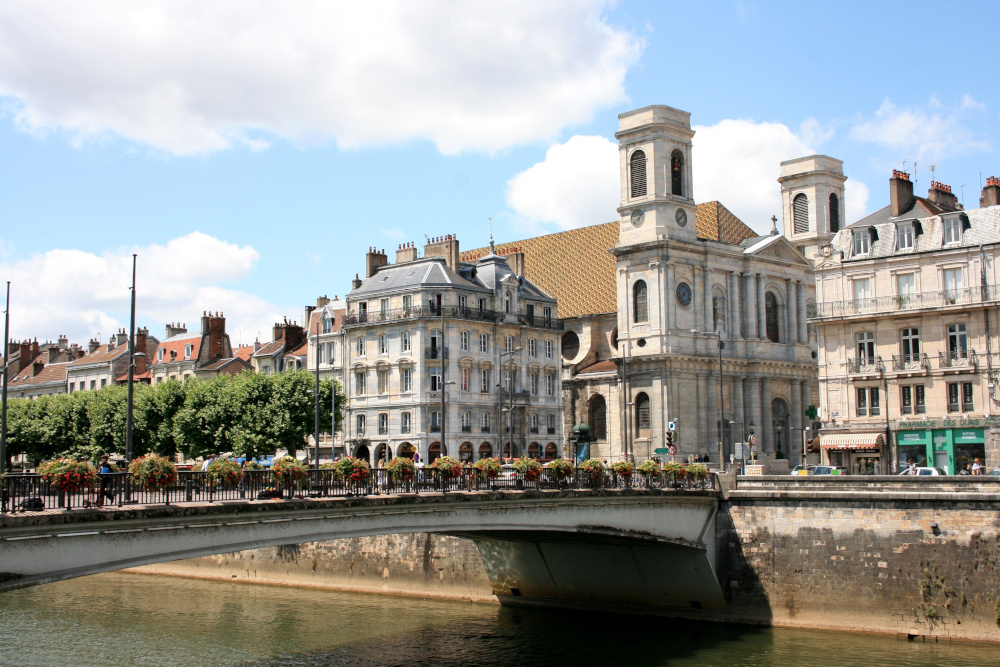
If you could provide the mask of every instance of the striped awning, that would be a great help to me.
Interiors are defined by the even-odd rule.
[[[884,433],[848,433],[826,434],[821,435],[821,440],[820,444],[822,449],[878,449],[884,446]]]

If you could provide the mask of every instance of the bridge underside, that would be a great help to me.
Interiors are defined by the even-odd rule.
[[[450,533],[471,539],[477,544],[494,591],[502,603],[553,601],[568,603],[607,604],[651,607],[725,609],[725,599],[705,549],[662,540],[610,535],[540,531],[493,531],[486,533]]]

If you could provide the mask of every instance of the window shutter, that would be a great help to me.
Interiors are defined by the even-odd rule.
[[[829,225],[829,231],[832,233],[839,231],[840,222],[839,199],[837,195],[832,192],[829,198],[829,212],[830,216]]]
[[[646,167],[646,157],[643,151],[637,150],[632,155],[630,159],[631,181],[631,197],[637,197],[645,196],[647,192]]]
[[[793,211],[794,233],[805,233],[809,231],[808,208],[808,199],[805,194],[797,194],[793,200]]]

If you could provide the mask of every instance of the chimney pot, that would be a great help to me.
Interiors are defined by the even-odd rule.
[[[890,180],[890,200],[891,216],[895,217],[899,216],[904,208],[913,197],[913,184],[909,181],[909,173],[893,169],[893,177]]]

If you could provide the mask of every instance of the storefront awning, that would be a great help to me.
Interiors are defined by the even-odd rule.
[[[884,433],[838,433],[836,434],[821,435],[821,449],[880,449],[884,444]]]

